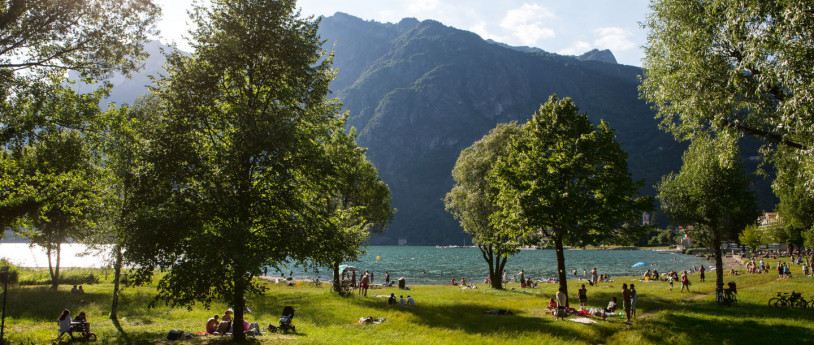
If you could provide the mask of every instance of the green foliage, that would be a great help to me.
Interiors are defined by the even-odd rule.
[[[655,234],[647,241],[648,245],[655,246],[661,246],[676,245],[676,239],[673,230],[669,229],[663,230],[654,230]]]
[[[0,258],[0,272],[7,272],[7,274],[3,273],[0,273],[0,283],[4,283],[15,284],[18,282],[19,276],[19,269],[16,267],[5,258]]]
[[[760,246],[769,244],[774,242],[775,237],[772,232],[771,227],[761,226],[754,224],[748,224],[739,235],[738,239],[740,243],[749,246],[752,250],[756,250],[760,248]]]
[[[686,249],[684,253],[686,255],[691,255],[693,254],[693,250],[691,249]]]
[[[780,147],[784,146],[796,152],[795,158],[802,164],[800,173],[810,181],[814,173],[814,157],[811,149],[814,144],[814,97],[810,91],[814,76],[810,71],[810,62],[814,57],[814,37],[809,33],[814,21],[814,13],[807,2],[771,0],[763,1],[748,1],[724,0],[704,1],[654,0],[651,4],[652,10],[644,24],[649,30],[643,65],[645,73],[640,89],[642,97],[654,104],[664,127],[680,138],[689,138],[705,130],[731,128],[766,139]]]
[[[561,289],[567,289],[563,250],[563,245],[582,246],[629,241],[639,235],[635,227],[623,225],[635,223],[640,215],[652,206],[649,197],[634,197],[641,183],[633,183],[627,168],[627,156],[615,139],[614,132],[604,120],[595,127],[568,97],[561,100],[552,96],[523,127],[523,136],[511,142],[508,155],[499,159],[489,178],[490,184],[499,190],[496,202],[501,210],[490,217],[493,227],[521,229],[527,235],[542,235],[551,239],[557,251],[558,270]]]
[[[781,200],[777,206],[777,211],[780,215],[780,219],[784,224],[781,242],[797,246],[814,244],[803,234],[814,226],[814,196],[808,186],[810,182],[802,168],[797,152],[787,149],[778,149],[771,158],[777,169],[777,176],[772,185],[775,195]]]
[[[447,193],[444,201],[446,209],[459,221],[464,231],[472,236],[473,242],[478,245],[488,265],[493,288],[501,288],[502,274],[507,258],[517,252],[524,241],[523,233],[518,228],[496,227],[488,219],[500,211],[500,207],[495,202],[499,189],[488,183],[487,177],[491,174],[495,164],[499,158],[507,154],[509,143],[523,134],[522,129],[516,122],[505,124],[499,124],[480,140],[462,151],[452,172],[453,178],[456,182],[451,191]]]
[[[156,31],[152,27],[159,15],[161,9],[150,0],[125,0],[121,1],[105,0],[77,1],[65,0],[8,0],[0,4],[0,29],[3,33],[3,38],[0,42],[0,70],[36,69],[71,70],[80,72],[84,77],[100,77],[112,71],[128,72],[137,69],[138,59],[142,53],[142,42]]]
[[[332,74],[331,59],[321,48],[322,42],[316,34],[318,20],[300,18],[293,1],[220,1],[194,8],[191,19],[199,25],[191,34],[194,51],[189,57],[177,51],[168,57],[167,79],[159,81],[151,107],[145,108],[143,141],[138,153],[135,186],[125,209],[133,213],[123,244],[127,258],[141,267],[135,278],[151,278],[153,269],[167,270],[157,284],[159,301],[191,308],[196,302],[207,306],[219,299],[234,307],[236,323],[243,321],[244,295],[265,291],[263,286],[252,278],[261,274],[264,266],[279,267],[291,261],[325,260],[337,244],[324,244],[337,238],[348,239],[334,233],[351,228],[355,243],[375,221],[382,226],[390,216],[388,188],[376,178],[375,170],[356,149],[353,137],[332,137],[332,133],[344,131],[338,104],[326,99]],[[343,152],[343,157],[331,157],[328,153],[333,149]],[[343,257],[358,249],[354,246],[342,253]],[[241,330],[234,337],[243,338]]]
[[[662,209],[675,223],[686,226],[693,226],[692,237],[704,245],[714,250],[716,255],[716,267],[722,267],[721,258],[721,241],[737,239],[737,235],[746,225],[754,222],[758,214],[754,194],[749,190],[750,178],[744,173],[735,137],[727,133],[721,133],[716,136],[696,136],[683,157],[683,166],[679,173],[665,176],[657,186]],[[717,284],[722,287],[723,281],[722,270],[717,270]]]

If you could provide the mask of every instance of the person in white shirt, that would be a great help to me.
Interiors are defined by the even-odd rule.
[[[71,329],[71,323],[72,321],[70,315],[70,311],[66,308],[59,317],[58,320],[59,330],[60,334],[56,339],[60,339],[67,332],[71,338],[74,339]]]
[[[415,302],[413,298],[412,297],[408,295],[406,303],[409,306],[415,306]]]
[[[399,298],[398,304],[401,306],[405,306],[406,304],[406,302],[404,298],[403,299],[403,295],[400,295],[400,300]]]

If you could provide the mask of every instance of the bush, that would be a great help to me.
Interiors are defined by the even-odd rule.
[[[0,272],[8,270],[8,283],[13,284],[17,283],[19,276],[19,272],[18,268],[5,259],[0,259]],[[6,275],[0,274],[0,283],[6,283]]]
[[[96,284],[100,281],[99,276],[95,275],[90,269],[67,269],[60,272],[59,284],[70,285],[85,285]],[[34,270],[27,270],[20,281],[20,285],[51,285],[52,283],[48,269],[36,269]]]
[[[693,253],[692,249],[686,249],[685,254],[688,255],[692,255]]]

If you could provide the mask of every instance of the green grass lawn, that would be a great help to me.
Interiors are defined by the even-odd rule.
[[[588,325],[566,321],[556,321],[544,308],[557,287],[553,283],[537,289],[518,289],[518,284],[510,284],[515,290],[494,291],[483,285],[478,290],[463,290],[449,286],[414,286],[411,292],[393,288],[370,290],[367,297],[353,296],[343,297],[330,293],[326,284],[321,288],[304,285],[290,287],[271,284],[265,296],[249,296],[248,303],[253,312],[246,319],[265,325],[278,322],[283,306],[291,305],[298,309],[293,323],[299,331],[294,335],[265,334],[254,339],[258,343],[313,344],[460,344],[538,344],[542,343],[565,344],[748,344],[781,341],[791,344],[811,342],[814,337],[814,309],[802,310],[769,307],[766,302],[778,291],[803,291],[806,296],[814,294],[814,279],[797,275],[790,279],[778,280],[776,274],[725,276],[726,281],[733,280],[738,284],[738,306],[720,307],[714,303],[714,277],[708,273],[708,282],[699,283],[697,273],[692,276],[692,292],[679,292],[677,283],[672,293],[667,282],[643,282],[635,280],[639,296],[637,321],[628,324],[618,317]],[[53,291],[46,286],[14,286],[9,289],[5,335],[11,344],[51,343],[57,332],[56,320],[62,309],[69,308],[74,316],[81,310],[87,313],[99,343],[163,343],[169,329],[178,329],[191,332],[203,331],[205,321],[215,313],[222,314],[227,306],[217,303],[207,310],[197,304],[191,308],[166,306],[146,307],[155,295],[154,287],[126,288],[121,300],[119,329],[107,318],[112,284],[99,272],[102,283],[84,286],[86,295],[70,295],[70,284]],[[605,306],[612,296],[621,297],[621,284],[634,282],[634,278],[617,278],[616,283],[600,283],[598,287],[588,287],[589,306]],[[415,297],[418,306],[407,308],[386,306],[386,298],[373,295],[388,295],[392,292]],[[355,321],[364,316],[383,317],[387,320],[379,325],[358,325]],[[222,337],[197,336],[181,343],[224,342]],[[515,315],[494,316],[481,313],[491,309],[511,309]],[[573,306],[580,281],[571,281],[569,285]]]

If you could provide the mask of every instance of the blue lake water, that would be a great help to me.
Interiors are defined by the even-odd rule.
[[[447,284],[453,276],[457,281],[464,276],[468,282],[482,283],[488,274],[488,267],[478,248],[446,248],[403,246],[373,246],[367,248],[367,254],[360,257],[359,261],[345,263],[354,266],[362,271],[369,270],[374,273],[374,283],[382,283],[385,271],[389,271],[391,279],[405,278],[408,285]],[[708,267],[712,262],[693,256],[645,250],[566,250],[564,254],[567,271],[570,278],[574,269],[578,270],[577,278],[583,277],[583,269],[589,273],[596,266],[598,274],[608,274],[612,276],[627,276],[643,274],[647,269],[655,268],[661,272],[688,270],[694,265],[699,266],[703,264]],[[556,276],[556,252],[552,250],[523,250],[509,258],[505,267],[509,274],[509,278],[523,269],[527,277],[537,280]],[[318,275],[322,281],[331,279],[330,269],[319,269],[317,273],[312,269],[306,270],[294,267],[294,277],[311,279]],[[646,267],[634,268],[630,267],[637,262],[647,262]],[[290,271],[285,271],[286,277]]]
[[[404,277],[409,285],[447,284],[453,276],[457,281],[464,276],[469,282],[482,283],[488,273],[488,267],[478,248],[445,248],[406,246],[372,246],[367,248],[367,254],[361,256],[359,261],[346,263],[362,270],[369,270],[374,273],[374,283],[383,283],[385,271],[389,271],[392,279]],[[660,252],[644,250],[565,250],[566,267],[569,277],[574,269],[578,270],[577,278],[582,278],[583,269],[589,271],[596,266],[599,274],[605,273],[614,276],[640,275],[649,268],[656,268],[661,272],[688,270],[694,265],[699,266],[712,264],[702,258],[686,255],[677,255],[670,252]],[[506,267],[510,277],[523,269],[527,277],[537,280],[556,276],[556,258],[554,250],[523,250],[508,259]],[[47,267],[47,259],[43,248],[22,243],[2,243],[0,247],[0,256],[9,259],[13,264],[24,267]],[[105,267],[110,264],[105,258],[110,257],[105,252],[86,252],[86,247],[79,244],[64,244],[61,262],[62,267]],[[323,282],[331,279],[331,272],[327,267],[319,269],[300,267],[285,268],[286,277],[292,270],[295,278],[312,279],[318,275]],[[630,267],[637,262],[647,262],[646,267],[636,268]],[[269,275],[280,275],[270,270]]]

